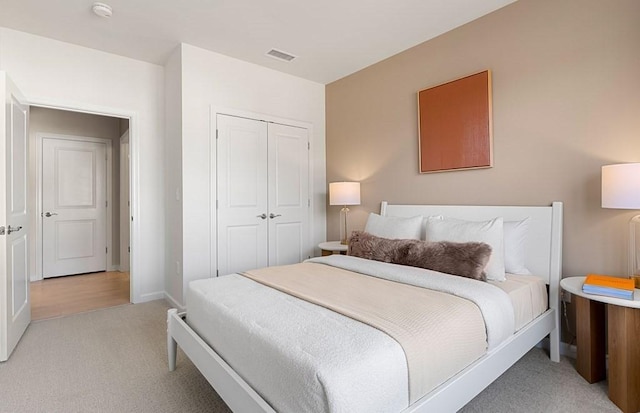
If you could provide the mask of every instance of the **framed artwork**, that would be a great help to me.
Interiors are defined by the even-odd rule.
[[[420,173],[426,173],[492,167],[493,162],[492,147],[491,72],[485,71],[422,90],[418,92],[419,124],[419,163]]]

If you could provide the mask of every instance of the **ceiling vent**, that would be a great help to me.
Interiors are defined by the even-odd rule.
[[[270,51],[266,53],[266,55],[276,59],[284,61],[289,62],[296,58],[296,56],[289,54],[279,50],[273,49],[270,50]]]

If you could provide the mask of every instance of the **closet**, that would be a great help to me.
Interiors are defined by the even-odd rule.
[[[307,129],[299,127],[228,115],[216,114],[216,212],[217,276],[268,266],[297,263],[307,258],[309,247],[310,208],[309,189],[309,141]]]

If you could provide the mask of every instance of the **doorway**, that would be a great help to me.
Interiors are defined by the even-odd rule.
[[[64,315],[70,313],[68,308],[78,308],[77,312],[123,303],[123,297],[130,303],[131,292],[129,226],[121,224],[130,220],[128,136],[129,119],[41,107],[31,106],[29,136],[30,144],[30,163],[29,185],[33,208],[30,215],[33,232],[30,259],[33,309],[44,306]],[[93,293],[107,299],[98,301],[90,298]],[[122,139],[126,134],[127,149],[123,150]],[[127,153],[127,158],[121,159],[121,153]],[[69,291],[63,295],[59,291]]]

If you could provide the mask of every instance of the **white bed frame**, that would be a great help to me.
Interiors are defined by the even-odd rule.
[[[392,205],[382,201],[381,215],[403,217],[442,215],[455,218],[480,221],[502,216],[506,222],[530,218],[527,245],[527,268],[534,274],[543,278],[549,287],[549,309],[504,342],[407,408],[401,413],[428,412],[455,412],[466,404],[548,335],[550,342],[550,359],[558,363],[560,356],[560,286],[562,255],[562,202],[555,202],[550,206],[449,206],[427,205]],[[186,313],[179,314],[176,309],[169,309],[168,314],[167,344],[168,348],[169,370],[173,371],[176,366],[176,354],[178,345],[192,361],[221,397],[234,412],[275,412],[229,365],[196,334],[184,320]]]

